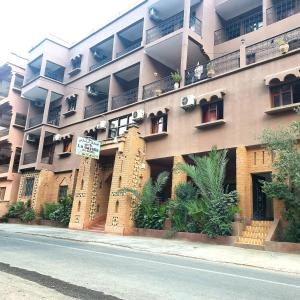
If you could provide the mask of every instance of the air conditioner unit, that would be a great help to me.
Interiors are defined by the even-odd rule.
[[[62,137],[60,134],[55,134],[53,137],[53,141],[56,142],[60,141]]]
[[[149,9],[149,13],[150,19],[151,19],[157,22],[158,21],[160,21],[160,16],[159,18],[158,11],[154,8],[153,7]]]
[[[88,95],[96,97],[100,95],[99,94],[97,91],[96,92],[92,86],[88,86],[87,91]]]
[[[95,128],[97,129],[95,130],[106,130],[107,126],[107,122],[105,120],[101,120],[99,124],[97,124]]]
[[[30,143],[35,143],[36,141],[35,137],[32,135],[28,134],[27,136],[26,134],[26,141]]]
[[[145,113],[144,110],[140,109],[141,110],[134,111],[132,115],[133,121],[138,122],[139,122],[143,121],[145,117]]]
[[[182,109],[186,110],[190,110],[194,108],[196,104],[196,100],[195,96],[191,95],[187,95],[189,96],[185,96],[181,98],[181,102],[180,105]]]

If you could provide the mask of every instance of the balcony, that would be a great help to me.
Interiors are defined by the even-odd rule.
[[[9,169],[9,164],[0,164],[0,173],[8,173]]]
[[[16,74],[14,83],[13,88],[16,91],[20,92],[22,88],[24,80],[24,77],[22,75]]]
[[[129,90],[118,96],[112,98],[112,109],[116,109],[133,103],[137,102],[138,98],[138,88],[134,88],[134,89]]]
[[[103,113],[107,111],[107,104],[108,100],[106,99],[104,100],[102,100],[102,101],[92,105],[85,107],[84,114],[84,119],[92,117],[96,115],[102,114]]]
[[[240,55],[239,50],[235,52],[231,53],[221,57],[217,58],[206,63],[201,65],[197,65],[187,69],[185,72],[185,85],[189,85],[206,79],[214,76],[223,74],[239,68],[240,66]]]
[[[214,45],[218,45],[225,42],[243,35],[257,30],[263,26],[263,18],[262,7],[258,7],[260,8],[254,10],[250,13],[243,14],[243,15],[225,23],[225,26],[214,33]]]
[[[36,162],[38,151],[32,151],[34,152],[24,153],[23,164],[24,165],[32,164]]]
[[[9,128],[2,128],[4,129],[0,129],[0,138],[7,136],[8,136],[9,132]]]
[[[42,124],[43,118],[43,114],[38,114],[40,115],[36,115],[36,116],[29,119],[29,124],[28,128],[31,128],[38,125]]]
[[[0,97],[6,98],[8,96],[9,92],[10,85],[10,81],[4,80],[0,80]]]
[[[158,25],[146,31],[146,43],[148,44],[157,40],[165,36],[182,28],[183,26],[184,14],[185,13],[181,12],[180,13],[173,16],[163,21]]]
[[[21,113],[16,113],[15,121],[13,125],[13,126],[23,128],[25,128],[26,122],[26,115],[20,114]]]
[[[269,25],[289,17],[296,14],[300,12],[300,0],[284,0],[279,2],[275,5],[274,6],[269,8],[266,13],[267,17],[267,25]]]
[[[190,29],[199,35],[202,36],[202,22],[196,17],[191,17],[190,20]]]
[[[33,81],[40,76],[40,71],[36,72],[33,72],[31,75],[27,76],[26,81],[25,79],[25,84],[29,83],[29,82]]]
[[[171,76],[172,75],[165,77],[162,79],[156,81],[144,86],[143,89],[143,99],[146,99],[154,97],[159,96],[167,92],[174,90],[174,83]]]
[[[49,112],[48,117],[47,124],[53,125],[55,126],[59,126],[60,118],[60,112]]]
[[[283,55],[276,41],[282,39],[289,44],[289,51],[300,49],[300,27],[290,31],[273,37],[264,41],[257,43],[246,48],[246,61],[247,65],[248,65],[268,59],[278,57]]]
[[[89,69],[89,71],[92,71],[98,68],[99,67],[100,67],[109,62],[112,60],[112,57],[108,57],[104,59],[103,59],[92,65]]]
[[[138,48],[141,46],[141,41],[137,42],[133,44],[121,51],[117,53],[116,57],[118,58]]]

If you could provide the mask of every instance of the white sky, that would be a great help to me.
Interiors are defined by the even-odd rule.
[[[35,44],[51,34],[71,44],[78,41],[87,35],[96,30],[109,21],[135,4],[141,1],[135,0],[0,0],[0,63],[4,63],[9,53],[14,52],[20,55],[27,57],[28,50]]]

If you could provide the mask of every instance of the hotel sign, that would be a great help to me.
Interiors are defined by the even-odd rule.
[[[86,157],[97,159],[99,159],[100,155],[101,146],[101,142],[90,138],[78,137],[76,147],[76,154],[81,156]]]

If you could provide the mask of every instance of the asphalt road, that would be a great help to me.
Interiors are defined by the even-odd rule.
[[[273,299],[300,299],[300,277],[295,275],[227,264],[216,263],[181,257],[153,254],[124,249],[118,247],[33,236],[0,232],[0,270],[32,281],[56,290],[65,295],[81,299],[135,299],[139,300],[176,299],[192,300],[197,299]]]

